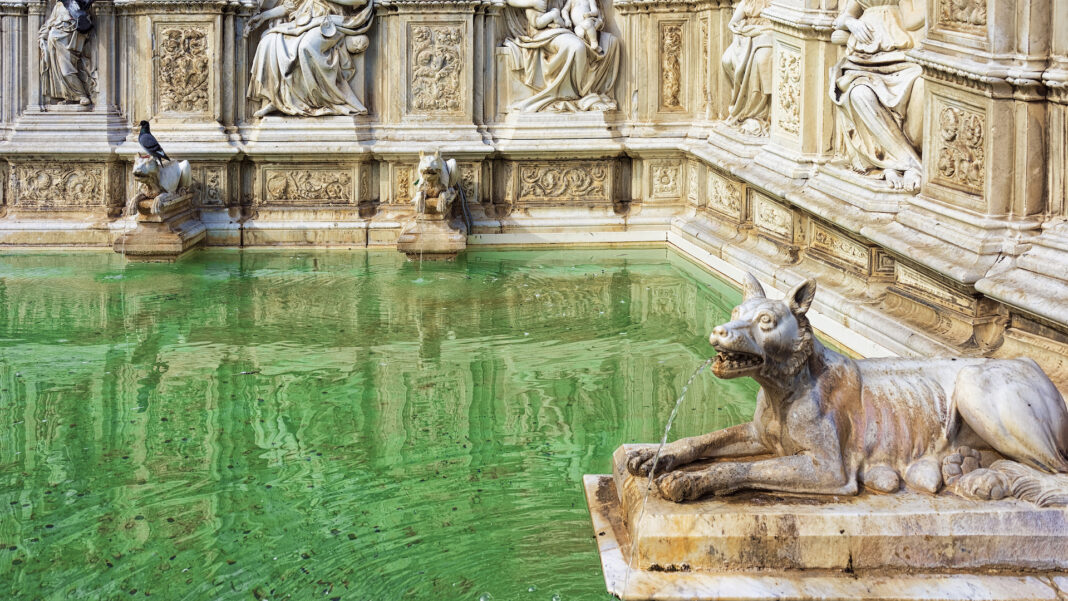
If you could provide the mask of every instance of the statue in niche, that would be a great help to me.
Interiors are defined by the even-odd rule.
[[[773,41],[771,23],[760,15],[771,0],[742,0],[736,7],[728,26],[733,35],[732,42],[722,56],[722,65],[731,84],[731,96],[726,123],[732,126],[739,126],[742,131],[750,135],[766,135],[768,128],[771,102]]]
[[[89,12],[93,0],[57,0],[49,17],[39,31],[39,43],[41,51],[41,74],[43,95],[58,103],[76,103],[82,106],[92,105],[91,97],[95,92],[95,83],[88,43],[88,38],[94,26]]]
[[[743,303],[732,311],[732,321],[714,328],[709,340],[717,352],[712,370],[718,378],[752,377],[761,385],[752,422],[667,444],[657,460],[656,446],[630,451],[626,469],[635,476],[648,476],[654,468],[661,495],[676,502],[746,490],[853,496],[861,486],[877,492],[894,493],[902,487],[933,494],[945,487],[966,498],[985,500],[1011,496],[1042,505],[1068,505],[1068,408],[1056,387],[1033,360],[972,358],[928,359],[890,358],[855,360],[825,348],[816,338],[806,314],[815,296],[816,281],[804,280],[781,300],[769,300],[755,277],[746,274]],[[732,460],[687,467],[697,461],[723,458]]]
[[[846,46],[846,56],[833,67],[831,96],[837,107],[836,116],[838,146],[854,170],[884,178],[892,188],[916,192],[921,184],[922,166],[920,156],[923,120],[923,84],[921,67],[906,60],[905,53],[919,42],[925,23],[925,0],[847,0],[843,13],[835,20],[832,41]]]
[[[370,43],[366,33],[371,27],[374,15],[373,0],[281,0],[264,0],[260,13],[251,18],[244,31],[245,37],[267,21],[272,24],[259,40],[252,66],[248,97],[262,106],[254,115],[259,118],[274,113],[299,116],[362,115],[368,111],[357,96],[352,83],[356,71],[354,57],[366,51]],[[362,7],[357,13],[351,11]]]
[[[603,111],[616,109],[617,105],[611,94],[619,72],[620,54],[618,38],[603,30],[604,22],[596,0],[568,0],[566,10],[549,6],[549,0],[505,0],[510,8],[506,13],[509,35],[504,44],[509,53],[512,68],[524,84],[534,90],[534,95],[513,104],[510,109],[522,112],[552,111],[556,112]]]

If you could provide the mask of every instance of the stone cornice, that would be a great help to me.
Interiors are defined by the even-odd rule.
[[[760,14],[771,21],[775,30],[808,39],[817,39],[829,41],[833,28],[833,22],[837,15],[834,11],[796,9],[773,4]]]
[[[694,12],[702,10],[718,8],[724,6],[729,7],[731,4],[730,0],[614,0],[612,4],[620,14],[647,12]]]
[[[1044,69],[1028,68],[1018,64],[992,63],[981,63],[966,57],[944,54],[932,49],[922,47],[908,52],[909,59],[923,67],[926,75],[942,81],[989,93],[993,97],[1003,97],[1014,96],[1024,100],[1041,100],[1043,96],[1043,77]]]
[[[27,10],[27,2],[24,0],[0,0],[0,15],[8,16],[21,15],[26,14]]]
[[[254,7],[254,3],[241,0],[114,0],[114,4],[119,12],[127,14],[164,13],[193,14],[202,13],[217,14],[223,12],[232,12],[243,8]]]

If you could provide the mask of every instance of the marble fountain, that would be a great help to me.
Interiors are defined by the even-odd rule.
[[[419,283],[467,270],[473,258],[518,247],[544,249],[582,266],[613,255],[573,248],[672,253],[707,269],[705,285],[745,288],[748,298],[785,299],[800,328],[849,356],[919,369],[929,356],[1013,382],[1017,396],[992,407],[964,408],[954,392],[975,378],[919,376],[914,391],[881,409],[837,407],[835,431],[873,424],[872,412],[902,420],[896,433],[924,431],[925,468],[895,456],[877,465],[850,454],[844,480],[803,487],[776,471],[773,485],[718,476],[691,487],[692,473],[736,470],[702,452],[680,461],[681,439],[748,422],[756,406],[718,422],[719,391],[742,385],[751,404],[758,387],[745,379],[709,384],[707,371],[681,406],[707,418],[668,433],[657,472],[634,457],[654,455],[671,407],[632,408],[654,431],[614,431],[615,458],[602,448],[584,483],[607,591],[628,599],[724,598],[1055,599],[1066,595],[1068,547],[1058,481],[1020,470],[1056,471],[1056,467],[978,432],[979,413],[1020,441],[1035,440],[1034,430],[1004,426],[1026,389],[1054,408],[1068,380],[1068,3],[1048,0],[0,0],[0,252],[11,345],[40,339],[49,312],[90,321],[112,314],[76,312],[30,280],[75,268],[118,281],[206,282],[214,268],[237,279],[265,253],[313,257],[310,272],[340,251],[357,258],[404,252]],[[739,298],[718,292],[717,311],[701,318],[674,286],[640,315],[679,310],[691,321],[670,336],[711,336]],[[6,456],[5,473],[33,475],[35,490],[49,490],[68,470],[27,464],[31,440],[55,440],[55,435],[7,434],[26,455]],[[49,389],[20,389],[21,357],[63,355],[62,348],[21,348],[1,357],[15,408]],[[130,312],[171,300],[128,297],[102,280],[69,288],[72,299],[90,289],[120,304],[124,328],[139,324]],[[447,313],[436,314],[421,329],[419,357],[437,361],[451,330]],[[388,577],[375,595],[450,597],[454,589],[410,587]],[[790,440],[749,455],[814,458],[817,445]],[[22,562],[0,576],[20,592],[45,582]],[[168,157],[148,157],[137,132],[146,121]],[[16,550],[35,535],[0,530],[0,542]],[[715,351],[703,342],[685,355],[695,369]],[[238,308],[265,292],[252,285],[232,291]],[[274,589],[243,581],[240,595],[268,598]],[[896,439],[873,428],[868,446]],[[412,315],[439,310],[429,301],[408,308]],[[224,327],[256,329],[220,313]],[[725,360],[755,361],[735,348]],[[97,591],[80,575],[69,586]],[[455,596],[480,595],[473,583]],[[580,463],[559,471],[576,478]],[[111,260],[133,271],[116,275]],[[310,293],[296,303],[324,302]]]

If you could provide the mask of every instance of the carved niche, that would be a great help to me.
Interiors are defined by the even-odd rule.
[[[599,161],[551,161],[520,163],[512,172],[516,180],[516,198],[519,203],[528,204],[563,204],[571,201],[601,204],[611,204],[614,185],[613,161]]]
[[[801,74],[801,53],[789,50],[784,46],[778,46],[774,96],[774,116],[780,129],[795,136],[800,133]]]
[[[12,207],[38,210],[61,209],[83,209],[107,206],[109,181],[106,164],[63,163],[57,162],[28,162],[15,165],[11,173]]]
[[[332,169],[328,168],[292,169],[272,168],[264,171],[264,198],[268,204],[351,204],[355,202],[356,192],[356,183],[352,169]]]
[[[934,174],[936,182],[973,194],[982,194],[985,180],[985,115],[977,111],[944,102],[936,102],[937,113],[937,130],[935,134],[935,155]]]
[[[211,28],[209,24],[171,23],[158,23],[155,31],[156,53],[156,97],[158,110],[162,112],[206,113],[211,111],[211,61],[209,51],[209,41],[211,37]]]
[[[682,94],[683,90],[683,63],[682,58],[684,22],[660,22],[660,43],[659,47],[660,59],[660,106],[661,110],[675,111],[684,110]]]
[[[409,113],[459,113],[463,111],[463,51],[464,33],[462,25],[409,23],[408,30],[410,96],[408,100]]]

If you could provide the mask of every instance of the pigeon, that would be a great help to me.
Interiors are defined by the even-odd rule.
[[[140,133],[138,139],[139,144],[143,150],[162,164],[162,160],[170,160],[170,159],[150,131],[150,127],[148,121],[140,121]]]

